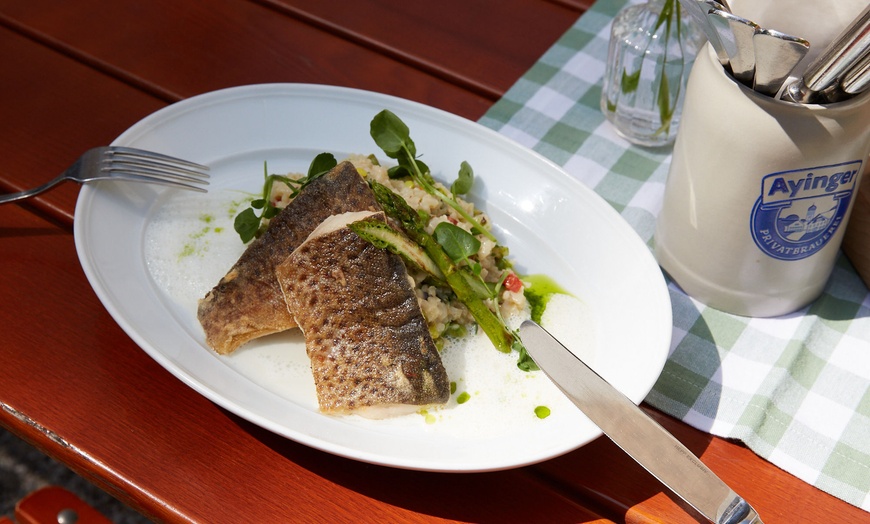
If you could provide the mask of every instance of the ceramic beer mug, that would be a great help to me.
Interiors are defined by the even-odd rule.
[[[816,105],[797,104],[759,94],[733,80],[720,65],[708,44],[699,54],[689,79],[681,125],[678,133],[655,236],[656,255],[661,266],[685,292],[711,307],[739,315],[765,317],[786,314],[804,307],[820,295],[835,263],[857,189],[870,154],[870,91],[834,104]]]

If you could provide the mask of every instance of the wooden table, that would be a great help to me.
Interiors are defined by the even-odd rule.
[[[275,435],[221,409],[180,382],[137,347],[108,314],[91,289],[79,265],[73,243],[72,220],[78,185],[69,184],[20,205],[0,206],[0,318],[3,333],[0,348],[0,424],[156,521],[231,522],[695,522],[700,518],[605,439],[540,465],[496,473],[434,474],[379,467],[328,455]],[[89,147],[106,144],[142,117],[182,98],[225,87],[262,82],[301,82],[348,86],[392,94],[428,104],[477,120],[576,19],[592,0],[445,0],[441,2],[308,0],[0,0],[0,192],[20,190],[52,178]],[[646,409],[761,512],[765,522],[859,522],[867,514],[814,488],[762,460],[742,446],[701,433],[650,408]]]

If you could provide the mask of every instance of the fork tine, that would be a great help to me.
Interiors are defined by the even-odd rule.
[[[120,146],[112,146],[105,149],[101,159],[101,172],[114,178],[133,181],[145,182],[206,192],[202,186],[209,184],[208,167],[197,163],[155,152]]]
[[[116,179],[155,184],[172,187],[182,188],[204,193],[208,191],[202,185],[208,185],[207,181],[197,179],[196,183],[189,183],[179,179],[168,178],[164,176],[156,176],[126,171],[113,171],[112,178]]]
[[[168,164],[156,163],[152,161],[132,160],[113,158],[108,160],[102,170],[122,170],[139,171],[150,174],[172,176],[189,180],[202,180],[209,179],[209,174],[201,171],[185,167]]]
[[[210,167],[199,164],[183,159],[151,151],[121,146],[111,146],[105,149],[112,157],[124,158],[125,157],[151,160],[166,164],[173,164],[182,166],[201,171],[208,171]]]
[[[101,172],[109,174],[115,177],[122,175],[127,175],[166,179],[166,180],[192,183],[202,185],[209,185],[209,181],[208,177],[197,176],[175,170],[145,166],[119,165],[111,165],[101,169]]]

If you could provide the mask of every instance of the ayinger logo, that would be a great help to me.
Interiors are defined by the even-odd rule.
[[[851,200],[862,165],[861,159],[845,163],[769,174],[762,179],[761,194],[754,207],[750,219],[751,233],[756,244],[765,253],[774,258],[784,260],[799,260],[810,256],[819,251],[832,237],[842,222]]]

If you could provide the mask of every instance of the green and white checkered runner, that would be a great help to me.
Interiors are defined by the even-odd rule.
[[[772,319],[742,318],[703,306],[670,283],[674,322],[671,352],[662,374],[645,402],[707,433],[740,440],[760,456],[805,481],[869,512],[870,508],[870,293],[846,258],[841,256],[822,297],[799,313]],[[548,157],[595,191],[616,208],[650,246],[661,205],[671,150],[651,150],[631,145],[616,134],[600,112],[599,103],[611,21],[627,0],[598,0],[481,119],[481,123]]]

